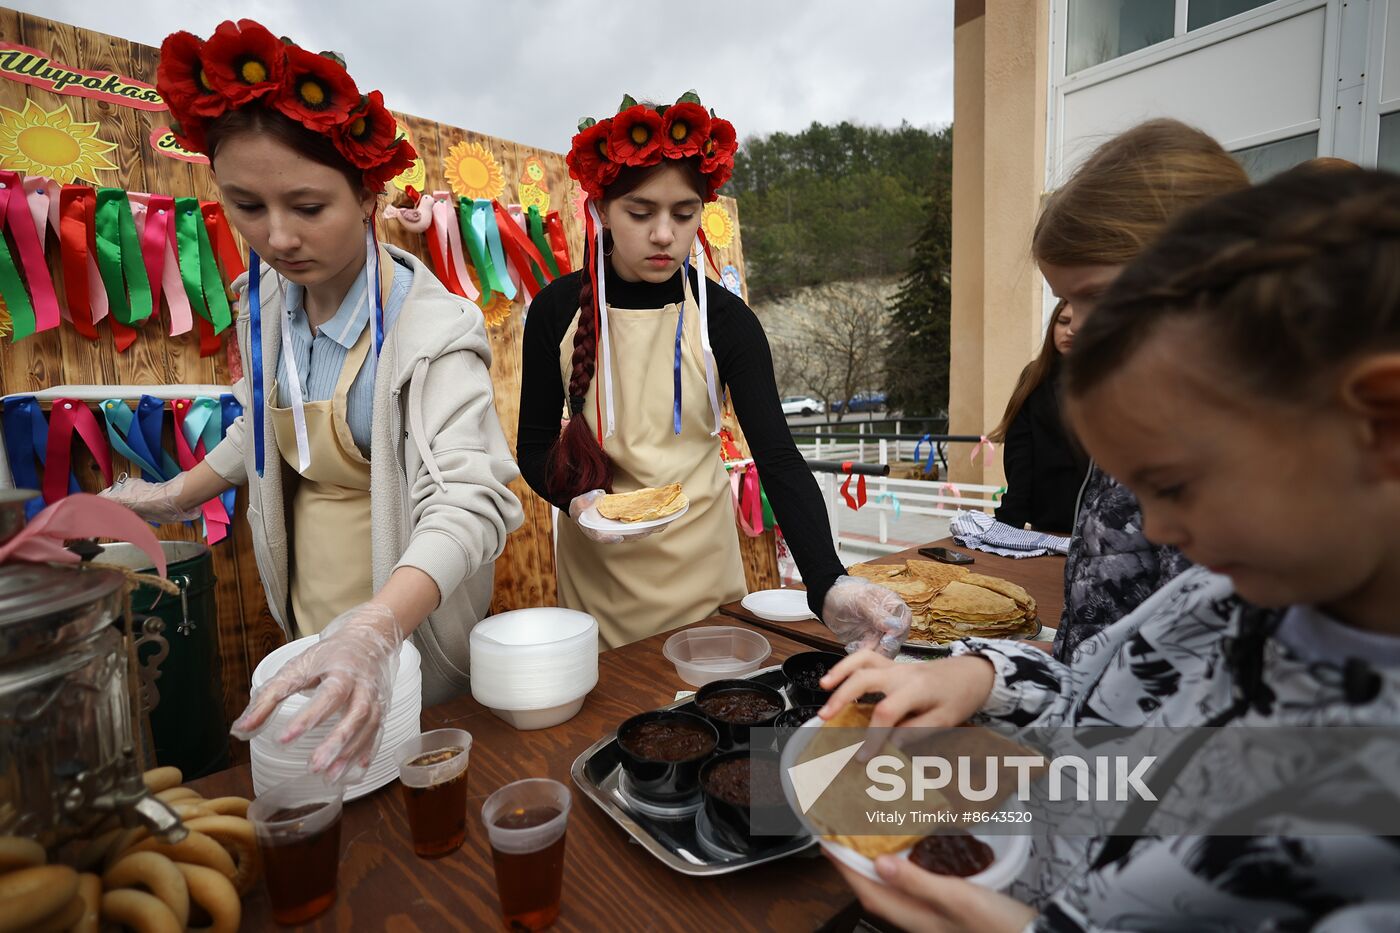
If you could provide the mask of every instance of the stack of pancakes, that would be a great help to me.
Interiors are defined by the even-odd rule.
[[[942,644],[968,637],[999,638],[1032,637],[1040,630],[1035,601],[1024,589],[1006,580],[970,572],[961,566],[922,560],[909,560],[902,564],[857,564],[847,570],[851,575],[868,579],[894,591],[908,604],[913,615],[911,640]]]
[[[597,507],[600,515],[607,519],[630,523],[656,520],[674,514],[688,504],[688,499],[682,491],[681,483],[673,483],[662,487],[648,487],[630,493],[606,495],[599,502]]]

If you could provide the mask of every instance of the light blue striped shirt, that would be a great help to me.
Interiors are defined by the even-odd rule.
[[[305,402],[331,400],[347,355],[369,323],[370,302],[361,303],[368,282],[361,274],[343,300],[336,314],[313,336],[304,308],[304,287],[289,284],[286,295],[291,321],[290,333],[293,357]],[[363,365],[347,394],[347,420],[353,439],[363,456],[369,457],[373,407],[373,383],[368,365]],[[411,287],[413,272],[395,260],[394,276],[385,312],[385,332],[392,328]],[[279,386],[286,384],[288,377],[287,360],[283,357],[279,362],[277,376]],[[286,407],[291,401],[279,391],[278,406]]]

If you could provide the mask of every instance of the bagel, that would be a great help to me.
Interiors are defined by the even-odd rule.
[[[207,801],[200,799],[189,798],[175,801],[168,806],[184,821],[197,817],[218,815],[218,811],[210,809],[207,805]]]
[[[143,889],[160,899],[169,909],[182,928],[188,924],[190,899],[184,877],[167,856],[155,852],[145,851],[126,854],[102,876],[102,881],[106,889],[134,888]]]
[[[76,894],[73,898],[57,911],[35,925],[26,928],[26,933],[64,933],[72,928],[81,921],[86,911],[84,899],[80,894]]]
[[[237,874],[233,859],[220,843],[201,832],[191,830],[185,838],[177,843],[166,843],[154,837],[143,839],[126,851],[153,851],[166,856],[174,861],[202,865],[215,869],[231,879]]]
[[[78,873],[68,866],[44,865],[11,872],[0,876],[0,904],[5,904],[5,910],[0,913],[0,933],[9,933],[27,928],[63,909],[78,892]]]
[[[128,927],[139,933],[182,933],[182,928],[168,907],[160,900],[152,895],[132,889],[119,889],[103,893],[101,901],[103,921]]]
[[[250,802],[247,798],[235,796],[226,796],[200,801],[201,805],[216,814],[223,815],[228,815],[246,818]]]
[[[46,863],[46,854],[44,848],[32,839],[15,836],[0,836],[0,873],[7,872],[28,867],[40,866]]]
[[[110,843],[103,856],[102,869],[104,871],[112,867],[124,854],[138,843],[149,838],[149,832],[143,827],[134,827],[118,830],[116,836]]]
[[[114,843],[128,831],[124,828],[118,827],[104,832],[90,840],[85,845],[74,858],[75,867],[80,871],[102,870],[107,856],[110,852]]]
[[[185,824],[192,833],[201,833],[212,838],[225,848],[236,864],[236,872],[229,876],[240,896],[250,892],[260,876],[262,863],[252,824],[242,817],[222,815],[192,819]]]
[[[148,770],[143,774],[142,779],[147,789],[153,793],[157,793],[178,787],[183,781],[183,775],[179,768],[167,766]]]
[[[192,930],[207,931],[211,933],[236,933],[241,923],[241,902],[238,894],[229,880],[215,870],[190,864],[176,864],[177,869],[184,875],[192,903],[203,909],[212,920],[209,927],[188,927]]]
[[[153,794],[156,798],[168,804],[172,804],[177,801],[193,799],[194,800],[200,800],[203,798],[194,789],[182,786],[167,789]]]
[[[79,895],[84,903],[84,915],[72,926],[72,933],[98,933],[100,927],[102,887],[101,879],[97,875],[90,873],[82,873],[79,878]]]

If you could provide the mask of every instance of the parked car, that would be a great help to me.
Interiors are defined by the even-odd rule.
[[[845,402],[838,400],[832,403],[832,412],[839,412],[847,411],[851,412],[872,411],[883,409],[886,405],[887,395],[883,392],[869,391],[858,393]]]
[[[810,396],[792,396],[782,398],[781,407],[784,415],[800,415],[807,416],[824,412],[825,406],[823,402]]]

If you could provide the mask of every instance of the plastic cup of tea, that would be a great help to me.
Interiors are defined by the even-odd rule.
[[[335,902],[340,849],[343,788],[331,784],[318,774],[306,774],[273,787],[257,797],[248,808],[247,817],[252,824],[264,864],[264,875],[274,919],[283,926],[301,924],[321,914]]]
[[[525,779],[502,787],[487,798],[481,812],[491,847],[505,928],[512,930],[543,930],[558,918],[561,892],[567,824],[571,801],[570,791],[561,783],[548,779]]]
[[[415,854],[425,858],[438,858],[459,850],[467,835],[466,806],[469,756],[472,742],[470,733],[457,729],[439,729],[411,738],[400,744],[395,753]]]

